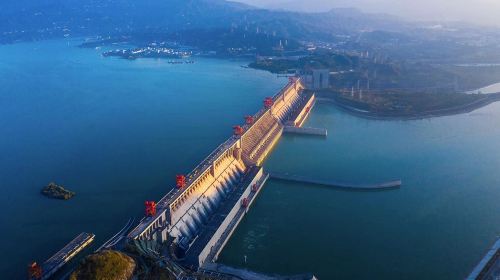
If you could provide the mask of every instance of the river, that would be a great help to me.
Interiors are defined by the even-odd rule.
[[[1,236],[0,279],[26,279],[27,264],[34,260],[44,261],[82,231],[96,233],[95,245],[99,245],[125,225],[130,217],[142,217],[145,200],[158,200],[175,185],[175,174],[187,173],[215,148],[232,134],[232,126],[244,122],[244,116],[253,113],[260,107],[265,96],[274,95],[287,81],[269,73],[240,67],[247,62],[196,58],[196,64],[168,64],[167,60],[149,59],[128,60],[100,57],[101,50],[77,48],[80,40],[57,40],[0,46],[0,182],[2,190],[0,220]],[[52,200],[42,196],[39,191],[52,180],[77,193],[71,201]]]
[[[500,231],[500,136],[500,103],[495,103],[468,114],[422,120],[402,121],[382,121],[357,118],[326,104],[318,103],[305,126],[328,128],[328,139],[291,136],[284,136],[264,166],[268,170],[355,183],[371,183],[401,178],[403,182],[401,189],[381,192],[351,192],[271,180],[265,187],[247,217],[237,230],[221,256],[220,262],[266,272],[293,273],[312,272],[320,279],[463,279],[472,269],[495,240]]]
[[[58,40],[0,46],[0,180],[2,188],[0,220],[1,238],[0,274],[7,279],[23,279],[27,263],[33,260],[44,260],[83,230],[97,234],[94,248],[121,228],[131,216],[142,216],[144,199],[158,199],[173,186],[175,174],[188,172],[214,148],[232,133],[232,125],[244,122],[242,117],[258,110],[265,96],[273,95],[286,81],[268,73],[239,67],[245,62],[196,58],[196,64],[171,65],[164,60],[150,59],[127,60],[101,57],[98,50],[77,48],[78,41]],[[270,180],[221,255],[220,262],[266,272],[287,274],[312,272],[322,279],[461,279],[471,270],[500,232],[500,126],[500,103],[495,103],[469,114],[415,121],[381,121],[360,119],[338,110],[331,105],[318,103],[305,126],[326,127],[330,131],[327,139],[291,136],[284,136],[264,166],[269,170],[357,183],[376,182],[399,178],[403,180],[402,189],[383,192],[350,192]],[[61,183],[78,194],[70,201],[51,200],[39,195],[40,189],[51,180]]]

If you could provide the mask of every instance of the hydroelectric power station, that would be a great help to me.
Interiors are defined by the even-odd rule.
[[[315,103],[315,94],[305,90],[300,78],[290,78],[289,82],[276,96],[265,98],[263,108],[254,115],[245,117],[245,124],[234,126],[234,134],[217,148],[190,173],[186,175],[177,175],[176,186],[158,202],[146,201],[146,216],[128,235],[128,239],[135,243],[147,254],[157,248],[154,244],[160,243],[168,245],[161,254],[182,265],[194,269],[205,269],[214,263],[233,232],[254,201],[269,176],[262,168],[262,163],[282,134],[285,127],[301,127]]]

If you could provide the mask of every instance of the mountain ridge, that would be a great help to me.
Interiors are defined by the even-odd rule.
[[[366,14],[354,9],[334,9],[328,12],[316,13],[307,13],[269,10],[255,7],[238,2],[221,0],[143,0],[139,2],[127,0],[46,0],[39,2],[35,6],[21,7],[16,4],[11,4],[1,12],[3,16],[0,20],[0,31],[6,34],[13,31],[31,34],[36,38],[36,32],[45,31],[53,35],[66,33],[85,36],[93,34],[105,35],[135,32],[146,32],[150,30],[159,30],[163,32],[174,32],[193,29],[223,28],[227,29],[240,28],[247,31],[267,33],[288,38],[299,38],[303,40],[321,39],[330,38],[334,35],[355,33],[365,30],[373,30],[382,29],[392,31],[401,31],[409,26],[396,18],[387,18],[376,15]]]

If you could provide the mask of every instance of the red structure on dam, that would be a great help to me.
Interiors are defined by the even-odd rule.
[[[233,126],[233,135],[218,147],[187,175],[177,175],[175,187],[156,204],[155,213],[146,211],[146,217],[141,220],[140,224],[129,233],[128,238],[149,248],[156,247],[150,243],[162,244],[169,247],[169,257],[178,263],[191,268],[201,268],[216,261],[219,254],[237,226],[256,198],[269,176],[262,168],[262,163],[280,138],[286,126],[292,125],[300,127],[314,104],[315,94],[305,90],[300,78],[292,78],[287,85],[274,96],[265,98],[261,109],[256,114],[245,116],[245,123]]]

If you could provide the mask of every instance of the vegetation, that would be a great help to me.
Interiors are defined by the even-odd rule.
[[[297,59],[290,57],[271,57],[257,60],[249,65],[250,67],[269,71],[273,73],[289,73],[297,70],[306,72],[311,69],[330,69],[330,85],[338,91],[355,89],[359,88],[363,90],[392,91],[408,93],[423,93],[463,92],[480,88],[492,84],[497,83],[500,75],[500,66],[478,67],[467,67],[452,65],[438,65],[421,62],[412,62],[390,59],[384,56],[363,54],[361,55],[340,53],[332,50],[319,49]]]
[[[494,65],[483,67],[479,66],[479,67],[470,66],[468,67],[452,65],[443,65],[438,68],[453,74],[457,76],[457,83],[459,88],[467,90],[475,90],[479,88],[499,82],[500,72],[500,65]]]
[[[314,53],[295,60],[283,58],[271,58],[258,60],[248,65],[253,68],[269,71],[273,73],[284,73],[296,69],[305,70],[323,68],[340,70],[343,69],[350,69],[355,68],[359,65],[359,61],[358,57],[334,53]]]
[[[471,111],[478,108],[499,100],[500,94],[491,94],[487,95],[477,94],[453,93],[399,93],[395,92],[387,93],[365,93],[361,96],[356,93],[352,96],[351,94],[346,92],[341,93],[337,92],[327,91],[320,94],[334,99],[338,105],[357,114],[373,117],[415,118],[424,117],[448,115]]]
[[[46,196],[52,198],[67,200],[71,198],[75,195],[75,193],[65,189],[62,185],[57,185],[56,183],[52,182],[42,189],[41,193]]]
[[[75,271],[70,275],[70,280],[125,280],[132,279],[133,273],[136,265],[134,260],[125,254],[115,251],[108,251],[110,250],[87,256]]]

